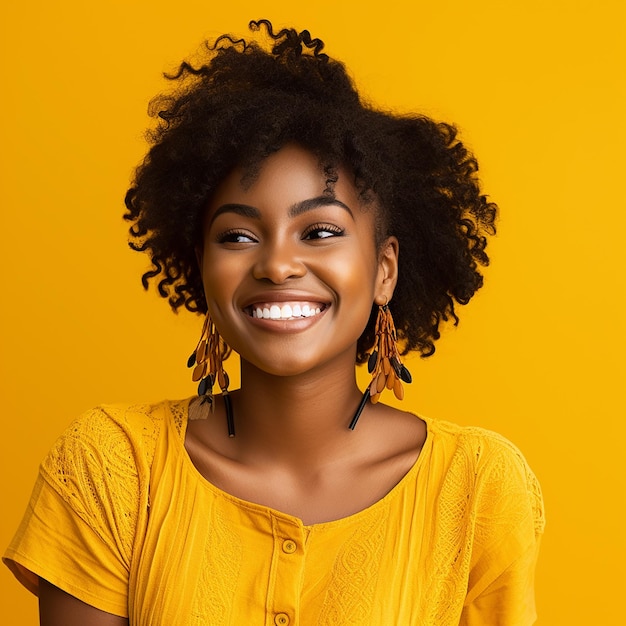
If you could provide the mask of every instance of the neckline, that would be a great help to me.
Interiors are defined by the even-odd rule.
[[[288,521],[308,531],[315,529],[327,528],[338,525],[347,525],[373,513],[378,509],[386,506],[393,499],[399,496],[406,486],[410,482],[416,477],[424,463],[423,458],[429,455],[432,447],[433,433],[433,419],[410,412],[413,416],[426,424],[426,436],[420,452],[413,464],[400,480],[380,499],[368,506],[350,515],[332,520],[310,524],[306,524],[298,517],[268,506],[238,497],[218,487],[200,473],[191,459],[185,446],[186,431],[189,419],[189,407],[194,398],[192,397],[176,403],[168,402],[167,407],[170,419],[166,420],[167,426],[175,437],[177,450],[187,471],[193,476],[195,483],[219,497],[229,501],[237,506],[258,513],[271,516]],[[180,424],[180,430],[176,427],[171,408],[172,403],[182,405],[183,420]]]

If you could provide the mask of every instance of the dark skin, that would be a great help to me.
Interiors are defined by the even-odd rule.
[[[393,236],[375,246],[375,208],[362,206],[349,174],[341,169],[332,195],[327,194],[324,172],[313,155],[295,146],[287,146],[267,159],[253,184],[242,184],[242,172],[236,170],[222,183],[208,209],[203,247],[197,254],[203,273],[209,311],[226,342],[241,355],[242,388],[232,393],[237,437],[227,436],[223,403],[218,398],[213,414],[196,399],[191,405],[185,445],[191,459],[201,476],[229,494],[293,515],[308,525],[344,518],[370,506],[389,493],[416,462],[426,437],[426,424],[413,415],[382,404],[368,404],[354,432],[346,428],[362,396],[355,379],[356,344],[373,304],[390,302],[397,279],[398,243]],[[43,626],[121,626],[129,621],[94,609],[43,581],[40,602]],[[283,319],[258,318],[252,311],[289,304],[320,310],[307,318],[283,313]]]
[[[97,609],[81,601],[46,581],[40,578],[39,591],[40,626],[128,626],[129,622],[127,618],[123,618]]]
[[[242,389],[233,395],[237,437],[227,438],[222,403],[218,401],[215,415],[189,422],[186,446],[192,460],[204,478],[233,495],[289,513],[310,524],[334,520],[362,510],[386,495],[414,464],[426,436],[425,424],[414,416],[381,404],[368,405],[355,432],[346,428],[362,396],[355,379],[356,342],[369,317],[372,302],[383,304],[391,299],[397,278],[398,243],[392,236],[377,247],[375,243],[375,206],[363,206],[348,172],[341,170],[329,201],[323,171],[315,156],[296,146],[287,146],[267,159],[253,184],[242,184],[242,172],[235,170],[220,186],[208,209],[203,250],[199,254],[209,311],[225,340],[241,355]],[[252,319],[248,309],[303,300],[324,310],[317,321],[300,328],[300,322]],[[207,407],[193,406],[195,416],[209,416]]]

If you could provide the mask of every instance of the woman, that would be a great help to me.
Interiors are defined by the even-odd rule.
[[[494,433],[421,418],[378,402],[386,387],[400,398],[411,377],[400,356],[411,350],[431,355],[443,321],[458,320],[454,305],[467,303],[483,282],[477,266],[487,264],[486,236],[494,232],[495,207],[479,191],[476,162],[456,138],[454,128],[420,116],[394,116],[363,105],[342,65],[322,54],[323,42],[289,28],[274,34],[270,22],[251,22],[254,31],[264,27],[271,48],[224,36],[206,50],[206,59],[194,66],[184,62],[174,77],[178,89],[152,103],[161,123],[150,135],[152,146],[126,197],[132,248],[149,253],[153,267],[144,276],[144,287],[153,278],[174,310],[182,306],[205,315],[201,337],[188,363],[199,386],[197,399],[125,408],[99,407],[72,424],[44,461],[26,516],[4,559],[22,583],[39,596],[42,625],[297,624],[419,625],[531,624],[534,620],[533,571],[544,518],[538,482],[515,447]],[[241,355],[241,389],[232,392],[222,363],[232,348]],[[373,380],[363,394],[356,384],[354,363],[368,363]]]

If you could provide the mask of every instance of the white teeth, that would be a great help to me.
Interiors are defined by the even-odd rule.
[[[270,308],[270,318],[273,319],[280,319],[281,315],[281,310],[278,306],[274,305],[273,304]]]
[[[250,310],[250,315],[255,318],[263,319],[282,320],[287,320],[310,317],[318,315],[322,312],[322,308],[303,304],[294,303],[293,305],[289,304],[283,304],[282,306],[275,304],[262,307],[260,306],[252,306]]]

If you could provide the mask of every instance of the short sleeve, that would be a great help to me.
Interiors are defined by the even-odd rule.
[[[94,409],[72,424],[60,438],[43,462],[24,518],[3,559],[21,583],[37,595],[39,576],[95,608],[124,617],[128,614],[128,582],[133,545],[140,503],[140,480],[135,449],[126,429],[104,409]]]
[[[495,434],[488,434],[479,447],[475,496],[477,500],[475,526],[468,591],[463,610],[460,626],[526,626],[535,623],[534,575],[539,546],[545,523],[543,500],[539,484],[521,453],[508,441]]]

